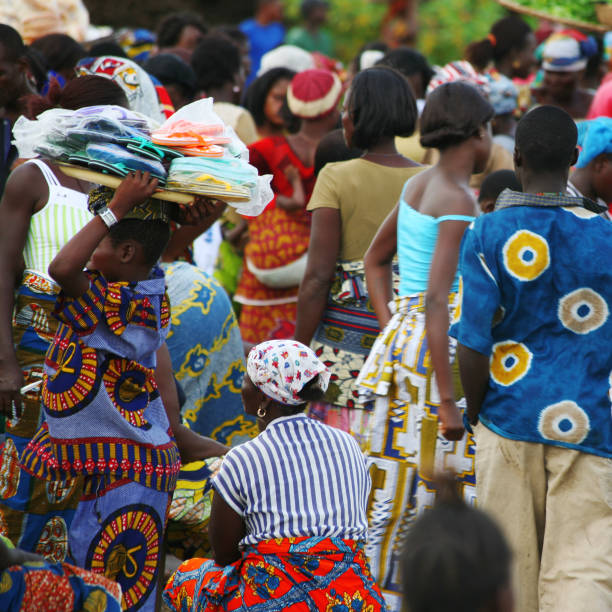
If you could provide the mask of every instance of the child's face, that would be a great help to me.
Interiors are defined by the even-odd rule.
[[[92,254],[86,268],[100,272],[109,282],[115,282],[119,280],[120,259],[119,254],[119,246],[114,245],[109,236],[105,236]]]

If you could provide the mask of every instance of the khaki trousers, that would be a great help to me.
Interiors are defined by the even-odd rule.
[[[501,526],[514,552],[514,583],[517,600],[516,612],[612,612],[612,460],[574,450],[542,444],[516,441],[499,436],[480,423],[476,429],[476,480],[479,507],[492,515]]]

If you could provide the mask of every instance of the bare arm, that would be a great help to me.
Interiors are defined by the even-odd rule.
[[[214,222],[221,216],[227,204],[219,200],[214,200],[203,197],[198,197],[192,205],[183,208],[184,219],[182,219],[181,226],[174,231],[166,248],[162,257],[162,261],[169,262],[174,261],[183,254],[185,250],[192,244],[195,239],[211,227]]]
[[[23,376],[14,351],[12,333],[12,315],[14,304],[14,290],[17,279],[22,271],[22,255],[25,245],[32,215],[45,204],[48,197],[48,189],[40,170],[32,164],[27,164],[16,169],[9,177],[0,205],[0,413],[10,415],[13,400],[18,413],[21,411],[21,401],[20,388],[23,384]]]
[[[217,565],[224,566],[232,563],[240,559],[241,553],[238,545],[240,541],[246,533],[246,526],[243,517],[236,513],[216,491],[213,497],[209,527],[209,537],[211,545],[213,549],[214,559]]]
[[[68,241],[52,261],[49,267],[49,274],[61,287],[65,294],[71,297],[77,297],[83,295],[89,287],[89,277],[85,274],[84,269],[92,254],[100,242],[108,233],[108,228],[102,219],[96,216]],[[151,179],[149,173],[138,172],[129,175],[123,180],[117,189],[108,207],[119,220],[135,205],[141,203],[153,194],[157,186],[157,179]]]
[[[489,356],[483,354],[458,343],[457,353],[458,357],[461,380],[467,404],[467,414],[469,423],[475,426],[478,422],[478,416],[487,391],[489,378]]]
[[[391,312],[388,305],[393,298],[392,285],[392,261],[397,251],[397,224],[399,205],[398,203],[387,217],[376,234],[364,258],[366,277],[366,282],[371,303],[376,313],[381,331],[385,327],[391,318]]]
[[[173,376],[170,355],[166,344],[164,343],[157,352],[157,364],[155,377],[164,407],[181,456],[181,461],[185,464],[190,462],[223,455],[229,451],[228,447],[213,440],[198,434],[181,423],[180,409],[175,381]]]
[[[311,233],[306,271],[299,290],[295,339],[305,344],[309,345],[324,312],[333,278],[337,260],[340,251],[341,231],[341,219],[339,210],[332,208],[318,208],[313,211],[312,218]]]
[[[306,198],[299,172],[294,166],[289,166],[285,172],[293,190],[292,196],[286,196],[281,194],[277,194],[276,203],[277,206],[287,211],[302,210],[306,204]]]
[[[448,440],[457,440],[462,437],[464,429],[461,417],[455,402],[455,393],[451,370],[448,347],[448,332],[449,326],[448,297],[456,272],[461,240],[468,223],[460,221],[446,221],[439,224],[439,232],[431,268],[426,297],[426,331],[431,360],[440,396],[439,418],[441,432]]]

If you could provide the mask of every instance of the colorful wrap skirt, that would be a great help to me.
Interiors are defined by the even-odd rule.
[[[244,413],[241,395],[242,380],[245,370],[243,348],[239,327],[228,296],[218,282],[198,268],[185,262],[175,262],[161,266],[166,274],[167,291],[171,306],[171,330],[166,341],[170,354],[174,373],[181,385],[186,397],[182,412],[186,425],[198,433],[230,446],[250,439],[258,434],[255,419]]]
[[[30,562],[21,566],[13,566],[0,573],[0,610],[8,611],[53,612],[72,612],[76,610],[87,612],[121,612],[121,589],[118,584],[104,577],[66,563],[54,564],[43,562]]]
[[[71,557],[75,564],[118,583],[122,591],[122,610],[127,611],[141,611],[154,612],[159,581],[160,563],[162,559],[163,539],[170,494],[152,489],[131,481],[115,481],[98,476],[86,477],[83,497],[79,504],[70,529],[69,544]]]
[[[430,359],[425,326],[425,294],[395,298],[391,306],[393,317],[378,337],[357,380],[362,400],[373,411],[370,420],[366,448],[372,482],[372,490],[368,504],[368,539],[366,550],[374,575],[380,586],[390,610],[399,611],[401,607],[399,560],[404,540],[412,521],[419,513],[433,505],[435,499],[434,474],[443,470],[451,470],[456,473],[465,501],[473,504],[476,495],[474,466],[475,444],[472,436],[466,433],[459,442],[447,441],[438,431],[439,394]],[[460,407],[464,406],[455,355],[456,340],[449,338],[449,352],[455,378],[455,396]],[[449,296],[450,314],[454,317],[456,293]]]
[[[301,537],[262,541],[245,549],[240,560],[226,567],[219,567],[210,559],[193,559],[181,565],[169,581],[163,595],[166,604],[178,612],[225,612],[234,611],[267,612],[325,610],[329,612],[375,612],[386,610],[384,600],[370,573],[362,543],[338,538]]]
[[[54,482],[38,480],[19,467],[19,461],[22,453],[41,425],[43,418],[41,394],[43,384],[22,396],[23,408],[21,417],[6,419],[6,438],[0,453],[0,532],[8,536],[13,543],[23,549],[43,555],[48,560],[54,562],[64,561],[67,551],[67,533],[75,510],[82,493],[82,480],[78,478]],[[18,363],[22,367],[26,385],[42,381],[44,360],[47,350],[54,338],[58,323],[51,315],[53,311],[59,289],[52,281],[34,272],[26,271],[16,296],[13,320],[13,339]]]
[[[309,408],[309,416],[351,433],[362,445],[368,428],[369,408],[359,404],[359,392],[355,384],[357,378],[380,331],[376,315],[370,301],[365,282],[365,270],[363,261],[339,262],[324,313],[310,346],[319,358],[333,373],[323,402],[312,402]]]
[[[166,533],[166,544],[168,551],[180,559],[209,556],[211,552],[208,536],[208,525],[210,517],[212,502],[212,477],[215,471],[221,463],[221,458],[210,458],[203,461],[192,462],[182,466],[169,509]]]

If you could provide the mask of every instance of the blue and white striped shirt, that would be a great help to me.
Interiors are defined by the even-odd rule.
[[[243,547],[266,539],[308,536],[340,537],[346,539],[365,540],[367,529],[366,505],[371,483],[364,456],[355,440],[347,433],[299,414],[274,420],[258,437],[231,450],[226,456],[213,484],[215,489],[231,507],[245,519],[248,534],[239,542]]]

